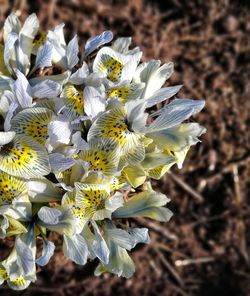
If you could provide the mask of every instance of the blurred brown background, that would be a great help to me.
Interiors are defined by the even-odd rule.
[[[175,213],[169,224],[162,224],[148,220],[133,222],[150,227],[151,245],[138,247],[131,253],[138,269],[133,277],[127,281],[112,275],[105,275],[99,278],[92,277],[96,262],[92,262],[84,267],[76,266],[62,257],[59,241],[57,251],[50,264],[38,272],[38,280],[27,291],[20,293],[12,292],[6,286],[0,287],[0,295],[51,295],[55,296],[78,295],[167,295],[238,296],[250,294],[250,165],[250,4],[248,0],[243,1],[215,0],[208,1],[196,0],[180,0],[148,1],[138,0],[116,1],[107,0],[43,1],[10,1],[0,0],[0,29],[6,16],[11,10],[16,11],[23,21],[30,12],[36,12],[44,30],[51,28],[61,22],[65,22],[68,39],[77,31],[83,45],[87,38],[108,29],[112,30],[116,36],[132,36],[134,45],[139,45],[144,52],[144,60],[155,58],[164,62],[173,61],[175,65],[175,72],[170,81],[171,85],[183,83],[184,87],[178,97],[200,99],[206,99],[206,106],[203,112],[193,119],[204,125],[208,131],[202,138],[202,143],[192,149],[185,162],[182,170],[174,169],[159,182],[154,182],[154,186],[171,197],[170,209]],[[4,250],[6,242],[0,241],[0,253]]]

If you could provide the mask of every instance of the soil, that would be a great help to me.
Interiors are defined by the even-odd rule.
[[[19,293],[11,291],[5,286],[0,287],[0,295],[51,295],[55,296],[78,295],[122,295],[207,296],[250,296],[250,134],[249,130],[250,120],[250,1],[213,0],[209,1],[189,0],[144,1],[140,0],[110,1],[106,0],[44,1],[10,1],[0,0],[0,27],[2,27],[5,16],[12,10],[17,11],[23,20],[31,12],[37,12],[44,30],[65,21],[67,37],[72,37],[76,32],[83,44],[89,37],[109,29],[113,31],[115,36],[132,36],[134,45],[139,45],[144,52],[143,60],[159,59],[163,62],[173,61],[175,65],[175,73],[167,84],[171,85],[184,84],[183,88],[177,96],[183,98],[206,99],[206,106],[203,112],[192,119],[207,127],[207,133],[202,136],[202,142],[192,149],[180,171],[176,167],[160,181],[153,183],[154,187],[171,197],[169,205],[174,214],[169,224],[159,223],[144,219],[130,221],[135,225],[144,225],[150,228],[151,244],[147,246],[139,246],[131,253],[137,269],[134,276],[128,280],[107,274],[100,277],[94,277],[93,272],[97,262],[89,262],[85,267],[79,267],[63,258],[60,246],[60,238],[56,237],[58,246],[55,255],[50,263],[38,273],[38,280],[26,291]],[[0,241],[0,249],[2,254],[10,247],[12,241]]]

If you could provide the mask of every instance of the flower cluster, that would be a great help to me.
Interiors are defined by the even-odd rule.
[[[0,239],[13,238],[13,248],[7,258],[0,263],[0,283],[7,282],[12,289],[21,290],[36,280],[36,266],[46,266],[55,251],[55,245],[50,239],[50,233],[55,232],[63,236],[63,254],[77,264],[84,265],[88,259],[100,259],[95,274],[109,272],[128,278],[136,271],[128,252],[139,243],[149,243],[148,229],[144,228],[131,228],[127,218],[145,217],[161,221],[169,221],[172,212],[164,207],[169,200],[165,195],[153,190],[149,179],[159,179],[176,163],[180,169],[190,147],[198,142],[205,129],[197,123],[182,123],[203,108],[204,100],[174,99],[168,104],[160,104],[172,97],[180,90],[181,86],[162,87],[173,72],[173,63],[162,64],[158,59],[140,63],[142,53],[138,47],[130,50],[131,38],[119,38],[108,46],[104,45],[112,41],[113,36],[110,30],[89,39],[81,54],[76,36],[67,44],[64,37],[62,24],[42,34],[39,30],[39,23],[35,14],[30,15],[23,25],[14,13],[5,20],[3,42],[0,47]],[[43,245],[41,254],[37,255],[37,243],[40,239]]]

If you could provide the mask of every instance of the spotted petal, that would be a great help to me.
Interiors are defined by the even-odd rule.
[[[112,138],[120,144],[122,153],[128,162],[132,163],[136,163],[142,161],[144,157],[144,147],[141,141],[140,142],[141,135],[133,132],[130,129],[129,123],[126,120],[126,111],[122,108],[115,108],[104,113],[100,116],[96,120],[91,127],[88,134],[88,139],[96,137],[107,137]]]
[[[70,84],[68,84],[64,87],[61,97],[67,109],[66,110],[66,115],[67,113],[70,117],[70,118],[74,119],[84,114],[84,103],[83,90],[79,90],[74,86]]]
[[[26,279],[22,276],[20,276],[20,277],[14,280],[9,280],[7,281],[10,288],[17,291],[21,291],[27,289],[31,282],[31,281]]]
[[[95,212],[105,207],[105,200],[109,198],[110,195],[108,190],[106,186],[102,185],[92,184],[79,183],[75,183],[76,193],[76,204],[84,209],[87,217],[92,217]]]
[[[23,134],[31,137],[36,141],[41,144],[44,145],[48,137],[48,127],[47,129],[48,124],[51,120],[53,115],[52,111],[46,108],[34,108],[30,109],[26,109],[18,113],[11,121],[11,127],[16,133],[17,134]]]
[[[33,40],[33,47],[32,52],[35,56],[36,55],[38,54],[38,50],[44,45],[47,40],[47,38],[48,32],[43,33],[43,34],[40,32],[38,32]]]
[[[35,177],[39,177],[50,173],[50,169],[48,161],[48,156],[46,151],[44,147],[30,138],[26,136],[22,135],[16,135],[13,141],[3,146],[0,152],[0,170],[1,170],[12,175],[26,178]]]
[[[7,204],[11,204],[14,199],[20,195],[25,193],[27,192],[26,183],[23,179],[10,175],[2,171],[0,171],[0,205]]]
[[[137,83],[139,84],[133,83],[129,84],[123,85],[117,85],[110,88],[106,91],[108,99],[114,100],[112,99],[117,99],[123,102],[129,101],[130,100],[134,100],[140,97],[144,87],[144,84],[142,83]]]
[[[90,164],[89,171],[98,171],[103,173],[104,175],[111,176],[116,172],[118,166],[119,158],[119,154],[120,150],[117,141],[109,138],[104,139],[93,139],[89,141],[89,150],[84,150],[80,152],[79,157],[84,161],[88,162]]]
[[[75,195],[75,191],[71,191],[73,192],[66,192],[62,200],[62,205],[66,206],[67,207],[71,210],[74,220],[74,227],[75,233],[79,234],[82,232],[83,228],[86,223],[87,220],[85,216],[85,212],[84,208],[81,207],[76,204]]]
[[[93,67],[93,71],[96,72],[100,72],[104,74],[109,80],[113,82],[117,82],[121,80],[122,75],[123,71],[124,68],[127,63],[130,62],[130,56],[123,55],[119,53],[115,52],[115,51],[108,47],[103,47],[98,53],[94,61]]]

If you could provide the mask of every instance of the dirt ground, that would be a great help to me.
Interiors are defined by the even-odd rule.
[[[0,295],[51,295],[55,296],[78,295],[124,295],[205,296],[250,296],[250,134],[249,130],[250,122],[250,1],[213,0],[209,1],[189,0],[144,1],[140,0],[114,1],[103,0],[47,1],[10,1],[0,0],[0,29],[5,17],[11,10],[17,11],[23,20],[31,11],[37,13],[45,30],[61,22],[65,22],[69,38],[77,31],[83,45],[87,38],[110,28],[116,36],[132,36],[134,45],[139,45],[144,52],[144,60],[155,58],[164,62],[173,61],[175,65],[175,73],[168,84],[174,85],[182,83],[184,86],[178,97],[206,99],[206,106],[203,112],[193,119],[206,127],[208,131],[202,138],[202,143],[193,148],[186,160],[182,170],[174,169],[159,182],[154,182],[154,187],[167,194],[171,199],[170,207],[174,215],[168,224],[159,223],[148,220],[135,220],[131,223],[150,227],[151,245],[137,247],[132,253],[137,269],[133,278],[126,280],[107,274],[101,277],[94,277],[93,272],[97,262],[90,262],[84,267],[79,267],[64,259],[59,246],[51,263],[38,273],[38,280],[27,291],[20,293],[13,292],[4,286],[0,287]],[[4,252],[8,243],[0,241],[0,252]]]

